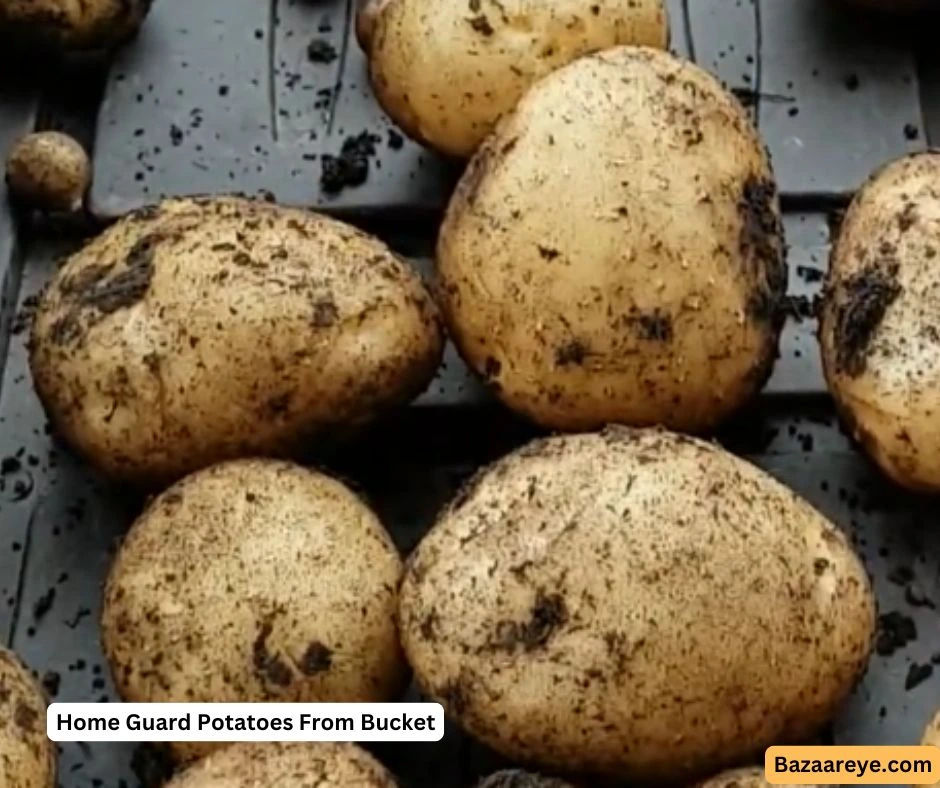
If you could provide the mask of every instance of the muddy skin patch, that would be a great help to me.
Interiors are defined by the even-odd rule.
[[[573,340],[556,348],[555,359],[556,366],[578,365],[582,364],[588,354],[588,346],[579,340]]]
[[[313,641],[308,646],[299,665],[302,673],[307,676],[311,676],[323,672],[327,671],[331,668],[333,651],[319,641]]]
[[[278,655],[270,653],[267,648],[267,641],[271,634],[273,629],[271,621],[267,620],[262,623],[253,645],[252,655],[254,668],[257,675],[264,683],[269,683],[281,687],[290,685],[292,677],[291,670],[283,660]]]
[[[152,234],[142,238],[135,243],[126,256],[124,270],[113,275],[114,265],[93,265],[86,268],[70,279],[63,282],[61,289],[63,296],[77,303],[78,307],[93,308],[106,315],[131,306],[141,300],[149,288],[153,275],[153,257],[156,246],[164,239],[162,235]]]
[[[26,733],[35,733],[38,717],[36,710],[23,703],[21,702],[16,705],[13,717],[14,724]]]
[[[641,339],[650,341],[669,342],[673,337],[673,327],[671,317],[667,314],[656,308],[653,313],[640,315],[636,320],[639,335]]]
[[[757,267],[749,273],[757,280],[757,284],[748,301],[749,312],[754,318],[782,325],[783,318],[780,307],[787,290],[787,269],[783,247],[783,227],[777,208],[777,188],[772,180],[752,178],[745,182],[738,204],[738,212],[741,219],[741,231],[739,237],[739,252],[746,259],[752,259]]]
[[[834,299],[836,304],[834,334],[837,369],[853,378],[865,372],[870,345],[889,307],[903,290],[896,280],[898,263],[883,260],[880,264],[870,266],[835,286]]]
[[[547,595],[540,590],[531,611],[529,620],[523,623],[511,621],[502,621],[498,623],[494,640],[488,645],[491,649],[512,652],[521,647],[523,651],[530,652],[545,645],[557,629],[563,626],[569,618],[563,597],[558,594]]]
[[[327,328],[333,326],[338,318],[338,310],[334,300],[330,297],[319,300],[315,303],[313,309],[313,325],[317,328]]]
[[[468,709],[470,705],[469,693],[461,677],[442,685],[435,693],[449,711],[458,716]]]
[[[473,30],[481,34],[481,35],[489,37],[495,32],[487,17],[482,14],[467,20]]]

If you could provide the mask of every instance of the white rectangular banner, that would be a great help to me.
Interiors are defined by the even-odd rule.
[[[378,742],[391,741],[439,741],[444,735],[444,709],[439,703],[171,703],[157,704],[135,703],[52,703],[47,710],[47,736],[54,741],[176,742],[191,741],[219,742],[322,741]]]

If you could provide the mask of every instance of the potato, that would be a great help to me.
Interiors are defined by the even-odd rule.
[[[725,772],[697,784],[696,788],[772,788],[772,784],[766,780],[764,767],[753,766],[734,769]],[[805,784],[805,788],[819,788],[819,786]]]
[[[443,336],[436,308],[416,272],[376,239],[338,221],[307,212],[234,198],[172,199],[126,217],[65,262],[41,297],[34,323],[31,364],[36,389],[56,429],[78,451],[111,477],[143,484],[163,484],[209,464],[251,454],[291,456],[319,438],[334,437],[419,394],[431,380],[442,356]]]
[[[12,652],[0,646],[0,786],[7,788],[54,788],[56,784],[56,760],[55,745],[46,737],[46,699],[30,673]]]
[[[390,773],[366,751],[352,744],[320,742],[257,743],[252,742],[230,745],[198,762],[171,780],[165,788],[259,788],[263,787],[304,788],[395,788],[396,782]]]
[[[357,40],[361,49],[368,54],[377,18],[391,0],[363,0],[356,16],[356,24],[355,29]]]
[[[921,744],[927,746],[933,746],[940,747],[940,712],[939,710],[928,724],[923,737]]]
[[[64,51],[108,50],[122,43],[137,32],[149,11],[152,0],[31,0],[0,0],[0,38],[7,38],[17,45],[36,42]]]
[[[102,616],[102,642],[121,698],[133,702],[384,702],[398,699],[408,675],[395,629],[396,591],[402,568],[398,552],[376,516],[346,486],[326,476],[277,460],[249,459],[220,464],[187,477],[153,500],[131,529],[119,551],[106,583]],[[216,749],[220,743],[183,742],[172,745],[176,759],[186,761]]]
[[[91,179],[91,164],[83,147],[70,136],[57,132],[46,131],[29,134],[17,142],[9,153],[6,165],[6,183],[11,196],[18,202],[28,207],[51,211],[61,211],[74,212],[80,210]]]
[[[474,0],[467,2],[442,2],[438,0],[385,0],[372,16],[372,33],[365,32],[372,85],[379,103],[406,134],[446,155],[461,158],[470,157],[501,117],[512,109],[528,88],[541,77],[585,54],[620,44],[641,44],[665,48],[668,42],[667,16],[663,0]]]
[[[763,386],[777,356],[787,275],[777,192],[768,158],[741,105],[705,71],[649,48],[619,48],[579,60],[539,82],[471,160],[448,208],[437,247],[437,275],[442,310],[460,353],[509,406],[545,427],[562,430],[593,430],[607,423],[667,427],[693,433],[711,429],[744,404]]]
[[[402,642],[418,683],[466,730],[507,757],[568,773],[595,773],[631,783],[688,781],[762,755],[767,746],[802,740],[831,717],[865,669],[875,628],[873,595],[865,570],[844,536],[808,504],[759,469],[712,444],[660,430],[613,427],[598,433],[561,436],[535,441],[480,472],[446,510],[409,559],[400,593],[399,618]]]
[[[897,483],[920,491],[940,491],[940,321],[940,292],[936,285],[936,269],[940,262],[940,152],[907,156],[880,169],[858,192],[845,217],[832,250],[819,329],[825,375],[839,410],[854,436],[883,471]]]
[[[518,769],[507,769],[495,773],[479,781],[476,788],[574,788],[570,784],[559,779],[551,777],[547,777]]]

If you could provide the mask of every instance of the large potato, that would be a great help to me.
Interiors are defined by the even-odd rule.
[[[203,759],[170,781],[165,788],[395,788],[395,781],[390,773],[366,751],[352,744],[317,742],[293,742],[289,743],[242,743],[229,746]]]
[[[585,54],[621,44],[647,45],[664,48],[669,40],[664,0],[473,0],[457,2],[434,0],[373,0],[365,5],[359,24],[359,35],[369,55],[371,79],[378,102],[409,136],[450,156],[469,157],[504,114],[510,111],[525,92],[537,79]]]
[[[348,488],[330,478],[281,461],[259,459],[228,462],[188,476],[155,499],[133,526],[122,545],[106,582],[101,635],[118,691],[124,700],[136,702],[381,702],[397,699],[408,673],[399,646],[395,620],[397,587],[401,572],[400,556],[378,519]],[[173,745],[177,757],[186,760],[212,750],[219,744],[190,742]]]
[[[539,82],[473,158],[451,201],[439,239],[437,261],[441,305],[459,351],[508,405],[544,426],[563,430],[592,429],[611,422],[703,432],[725,418],[762,388],[776,358],[787,277],[777,193],[768,158],[741,105],[704,71],[651,48],[620,48],[578,60]]]
[[[17,44],[36,41],[64,50],[99,50],[112,48],[137,32],[152,4],[152,0],[0,0],[0,39],[7,38]]]
[[[323,435],[364,422],[383,410],[408,401],[426,387],[441,360],[443,337],[436,309],[418,274],[376,239],[338,221],[307,212],[234,198],[170,200],[126,217],[64,263],[43,294],[34,319],[31,365],[36,389],[58,431],[89,460],[114,477],[147,483],[162,483],[218,461],[251,454],[288,455]]]
[[[874,603],[866,572],[844,536],[807,503],[752,465],[711,444],[662,431],[610,428],[601,433],[554,437],[532,443],[480,473],[443,514],[409,560],[399,599],[402,642],[417,680],[467,730],[508,757],[572,773],[597,772],[628,782],[673,781],[701,777],[762,754],[767,746],[801,740],[830,718],[865,669],[874,631]]]
[[[881,168],[859,191],[845,217],[832,251],[820,324],[820,338],[825,375],[837,405],[854,434],[874,461],[896,482],[916,490],[940,491],[940,290],[937,286],[937,269],[940,264],[940,152],[909,156]]]
[[[56,784],[56,760],[55,745],[46,737],[46,701],[42,692],[30,674],[13,653],[0,646],[0,786],[7,788],[53,788]]]

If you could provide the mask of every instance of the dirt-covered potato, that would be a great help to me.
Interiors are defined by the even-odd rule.
[[[766,779],[764,767],[755,766],[732,769],[697,784],[694,788],[774,788]],[[806,784],[804,788],[820,788],[817,786]]]
[[[137,32],[152,5],[152,0],[0,0],[0,39],[7,39],[19,45],[34,41],[65,51],[106,50],[122,43]]]
[[[858,192],[843,221],[831,255],[820,322],[820,339],[825,376],[842,416],[869,455],[897,483],[917,490],[940,491],[940,281],[936,278],[940,259],[940,151],[905,157],[882,168]]]
[[[287,743],[241,743],[228,746],[210,755],[178,775],[167,784],[167,788],[396,788],[395,780],[385,767],[363,749],[352,744],[321,742],[291,742]]]
[[[615,427],[596,434],[567,435],[535,441],[479,473],[455,499],[409,559],[400,594],[399,617],[403,646],[418,681],[462,727],[509,758],[569,773],[601,773],[631,783],[696,779],[762,754],[767,746],[802,740],[831,717],[866,668],[874,630],[874,601],[866,572],[843,534],[807,503],[759,469],[712,444],[659,430]]]
[[[378,101],[394,121],[412,138],[450,156],[469,158],[503,115],[511,110],[529,87],[541,77],[589,52],[624,44],[645,45],[663,48],[668,44],[667,16],[663,0],[467,0],[448,2],[431,0],[377,0],[363,22],[372,84]]]
[[[517,769],[507,769],[495,773],[479,781],[476,788],[574,788],[571,784],[559,779]]]
[[[597,428],[607,423],[668,427],[693,432],[708,430],[736,410],[763,386],[777,355],[787,277],[777,191],[768,158],[741,104],[705,71],[654,49],[624,47],[583,58],[538,82],[472,159],[450,203],[438,242],[437,271],[442,309],[461,354],[509,406],[546,427],[569,430]]]
[[[396,630],[396,591],[402,569],[399,554],[375,514],[340,482],[292,464],[256,458],[221,464],[187,477],[153,500],[123,541],[106,583],[102,620],[102,642],[121,698],[133,702],[382,702],[396,700],[408,676]],[[218,748],[218,743],[174,743],[175,757],[185,761]]]
[[[250,455],[288,455],[364,422],[423,391],[438,367],[444,342],[437,311],[418,274],[378,240],[336,220],[308,212],[234,198],[172,199],[124,218],[65,262],[41,297],[34,324],[30,361],[36,389],[58,431],[91,462],[115,478],[158,484],[221,460]]]
[[[56,784],[56,761],[55,746],[46,736],[46,698],[26,668],[12,652],[0,646],[0,786],[7,788],[53,788]]]
[[[940,710],[929,723],[926,729],[921,744],[926,745],[940,747]]]
[[[63,211],[74,212],[81,208],[91,177],[91,165],[87,154],[81,144],[68,135],[59,132],[45,131],[26,135],[13,146],[8,155],[6,166],[6,182],[11,198],[27,207],[49,211]]]

